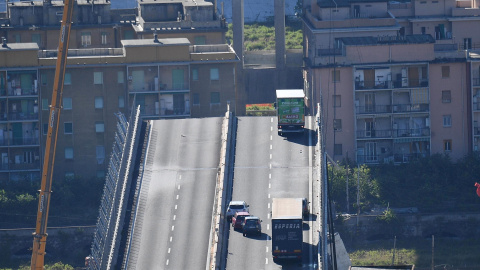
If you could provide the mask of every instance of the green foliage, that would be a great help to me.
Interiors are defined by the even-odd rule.
[[[244,24],[244,45],[246,51],[267,50],[275,50],[275,29],[272,22],[248,24]],[[301,21],[286,21],[285,36],[286,49],[299,49],[303,48],[303,33],[301,29]],[[229,24],[227,33],[225,35],[227,44],[233,45],[233,25]]]
[[[389,224],[396,222],[398,219],[393,210],[392,209],[388,209],[384,211],[383,215],[378,216],[376,219],[377,221],[382,223]]]
[[[337,168],[329,165],[329,174],[332,188],[331,192],[337,206],[337,211],[346,212],[346,190],[347,174],[349,181],[348,189],[349,193],[350,213],[353,207],[356,209],[357,174],[360,176],[360,200],[363,211],[374,205],[390,206],[395,208],[408,207],[417,207],[423,212],[456,211],[478,211],[478,197],[475,193],[474,183],[479,181],[478,176],[480,169],[480,158],[478,154],[468,156],[454,163],[449,156],[437,154],[427,158],[423,158],[406,164],[397,165],[391,164],[384,164],[368,167],[364,165],[359,169],[352,166],[342,165]]]

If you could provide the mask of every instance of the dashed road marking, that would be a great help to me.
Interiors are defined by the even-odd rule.
[[[168,248],[168,254],[170,254],[171,250],[171,248]]]
[[[172,226],[171,230],[174,231],[174,226]]]
[[[169,260],[167,258],[166,265],[169,265]]]
[[[173,239],[173,238],[171,235],[170,240],[171,243]]]
[[[179,195],[177,193],[176,197],[177,201],[179,199]]]
[[[176,215],[174,215],[173,218],[173,220],[176,220]]]

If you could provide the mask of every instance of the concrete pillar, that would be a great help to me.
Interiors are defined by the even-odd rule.
[[[282,70],[285,68],[285,56],[286,52],[285,45],[285,0],[274,0],[274,15],[275,37],[276,61],[276,68]]]
[[[243,66],[244,62],[243,60],[244,46],[244,0],[232,0],[232,12],[233,34],[233,48],[240,60],[239,68],[243,70]]]

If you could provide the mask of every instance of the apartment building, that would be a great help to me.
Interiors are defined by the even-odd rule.
[[[401,163],[443,152],[456,160],[477,149],[475,135],[478,117],[475,107],[479,73],[478,56],[475,52],[480,49],[480,32],[472,30],[480,28],[478,1],[356,1],[304,1],[304,52],[306,65],[304,71],[306,95],[321,103],[321,108],[327,152],[334,160],[350,159],[362,164]]]
[[[141,105],[141,114],[144,119],[158,119],[172,117],[194,117],[223,116],[229,103],[234,110],[235,90],[235,65],[239,61],[231,47],[225,44],[213,45],[193,45],[185,38],[157,39],[122,40],[122,47],[101,50],[79,49],[69,50],[62,101],[63,108],[60,118],[54,177],[65,179],[77,177],[89,178],[96,177],[101,178],[105,176],[110,149],[113,143],[117,120],[116,114],[120,112],[127,115],[132,105]],[[57,51],[39,50],[37,43],[4,43],[0,50],[0,150],[1,158],[0,179],[5,180],[31,179],[39,180],[47,129],[48,113],[53,87],[54,72]]]
[[[224,44],[227,25],[221,14],[217,14],[216,9],[211,1],[199,0],[145,0],[139,1],[136,8],[117,9],[112,7],[110,0],[76,0],[74,4],[73,22],[71,30],[69,49],[86,48],[122,48],[121,40],[152,38],[156,33],[159,38],[187,38],[191,44],[200,45]],[[18,43],[33,42],[37,43],[40,49],[52,50],[58,47],[59,30],[63,12],[63,1],[44,0],[46,1],[24,1],[8,2],[6,12],[0,15],[0,36],[7,38],[8,43]]]

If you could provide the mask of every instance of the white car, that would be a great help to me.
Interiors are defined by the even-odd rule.
[[[249,212],[249,205],[244,201],[231,201],[228,206],[227,208],[226,217],[228,221],[230,221],[236,212]]]

